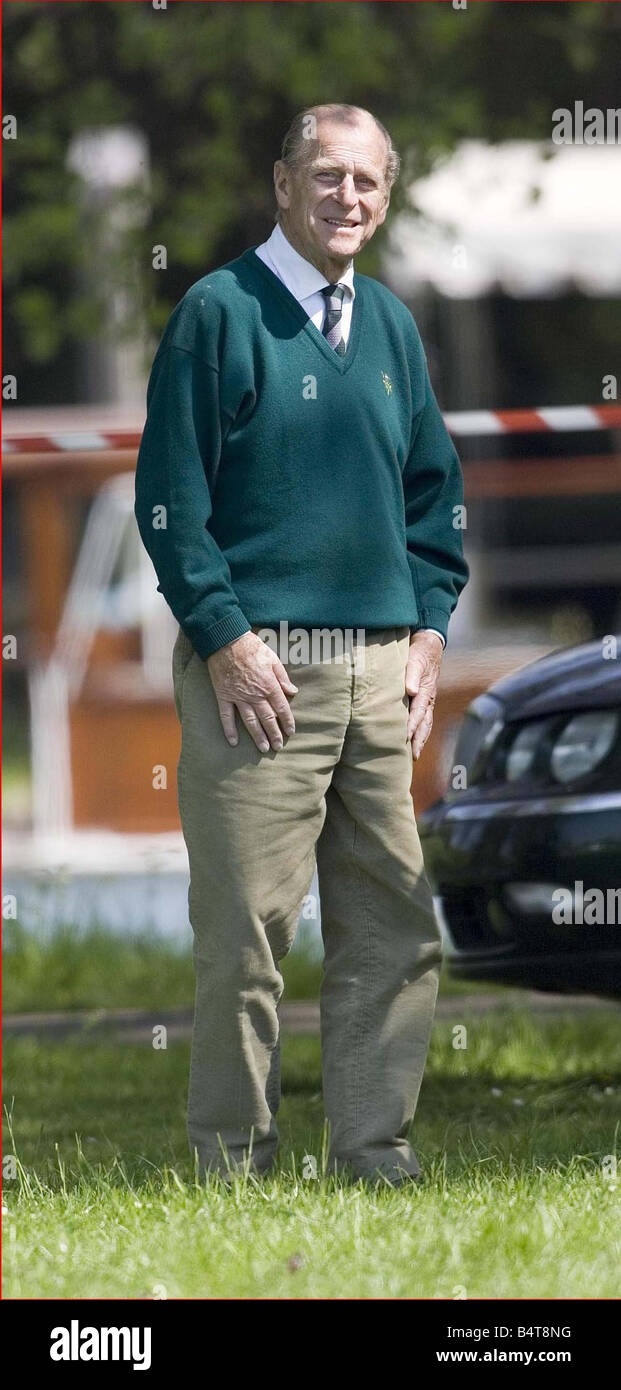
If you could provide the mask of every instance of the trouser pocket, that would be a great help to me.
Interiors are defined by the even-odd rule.
[[[180,627],[174,646],[172,660],[172,669],[174,698],[177,715],[181,721],[183,682],[192,659],[195,654],[191,642]]]

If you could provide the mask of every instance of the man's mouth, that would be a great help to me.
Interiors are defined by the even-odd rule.
[[[343,219],[329,218],[322,219],[329,225],[332,225],[338,227],[353,228],[358,226],[361,224],[349,222]]]

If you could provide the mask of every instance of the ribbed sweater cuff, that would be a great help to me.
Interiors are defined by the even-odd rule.
[[[419,615],[419,622],[414,630],[418,631],[422,629],[431,628],[436,629],[443,637],[446,646],[448,628],[450,613],[443,609],[435,608],[423,608]]]
[[[251,626],[240,609],[234,611],[201,633],[200,638],[195,635],[191,638],[195,651],[203,660],[222,647],[242,636],[246,632],[251,631]]]

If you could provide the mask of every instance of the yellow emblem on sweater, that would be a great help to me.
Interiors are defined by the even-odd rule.
[[[385,390],[388,396],[392,393],[393,387],[391,380],[389,376],[386,372],[382,371],[382,379]]]

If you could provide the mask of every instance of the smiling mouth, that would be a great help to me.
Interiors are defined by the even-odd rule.
[[[328,225],[332,225],[341,228],[347,228],[352,229],[361,225],[357,223],[350,223],[341,219],[325,218],[323,219]]]

